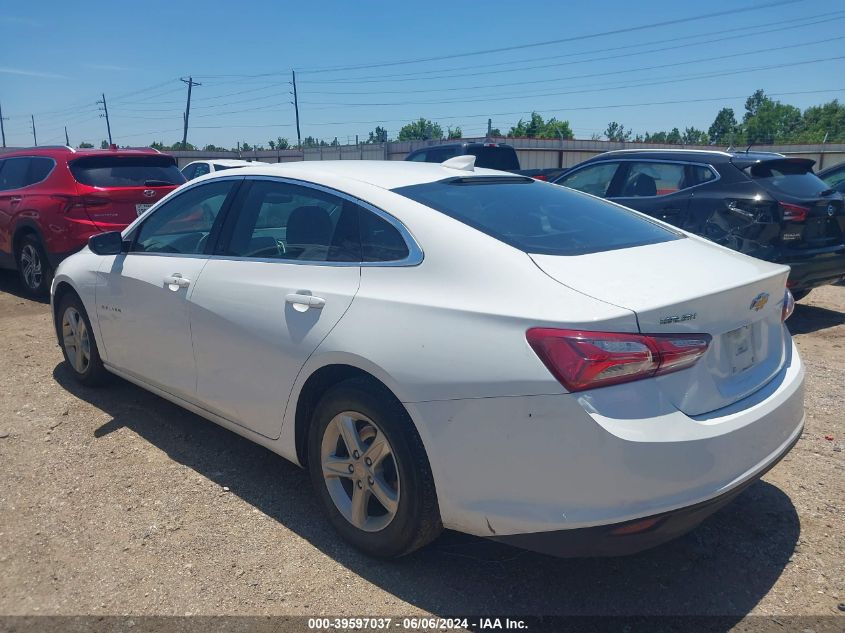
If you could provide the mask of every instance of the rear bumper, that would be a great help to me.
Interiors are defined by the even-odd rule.
[[[845,278],[845,247],[841,252],[837,252],[820,255],[804,260],[799,259],[781,262],[790,266],[789,287],[794,290],[807,289],[833,283]]]
[[[744,399],[707,414],[687,416],[662,396],[656,380],[571,394],[406,403],[425,443],[436,485],[442,521],[445,527],[526,547],[563,554],[609,554],[644,549],[689,530],[778,462],[802,433],[804,412],[804,369],[793,343],[787,339],[788,351],[785,366],[762,387]],[[626,539],[605,539],[612,531],[652,518],[658,519],[639,535],[631,529]]]
[[[803,429],[803,421],[787,444],[760,471],[742,483],[712,499],[669,512],[620,523],[579,529],[509,535],[490,538],[520,548],[560,557],[586,557],[630,555],[660,545],[680,536],[697,527],[700,523],[732,501],[748,487],[756,482],[782,459],[796,445]]]

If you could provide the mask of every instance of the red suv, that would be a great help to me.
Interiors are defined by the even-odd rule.
[[[82,248],[90,236],[99,232],[122,230],[138,215],[186,180],[178,168],[175,158],[152,149],[112,149],[102,150],[60,147],[39,147],[0,154],[0,267],[17,269],[27,293],[38,296],[48,293],[54,269],[61,260]]]

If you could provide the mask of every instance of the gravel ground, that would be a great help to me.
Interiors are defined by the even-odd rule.
[[[14,276],[3,272],[0,284],[0,615],[73,614],[135,614],[438,615],[506,613],[535,614],[719,614],[739,618],[745,615],[837,615],[845,598],[845,491],[842,406],[845,401],[845,286],[818,289],[799,305],[790,323],[807,366],[807,427],[797,446],[785,460],[735,501],[687,536],[649,552],[620,559],[562,560],[525,552],[469,536],[448,532],[427,548],[396,562],[380,562],[363,557],[339,541],[322,517],[304,473],[272,453],[119,379],[107,389],[83,389],[71,381],[52,333],[48,305],[20,298]]]

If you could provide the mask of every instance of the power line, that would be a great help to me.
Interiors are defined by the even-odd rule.
[[[744,26],[685,36],[612,47],[605,47],[584,51],[579,51],[567,53],[494,63],[475,64],[459,67],[384,75],[371,75],[351,78],[320,80],[307,80],[301,83],[311,84],[354,83],[382,83],[393,77],[408,78],[417,76],[421,80],[428,79],[420,76],[452,71],[482,68],[490,68],[530,62],[569,58],[598,53],[605,53],[679,41],[687,42],[691,39],[738,32],[742,32],[743,40],[759,35],[827,23],[845,18],[836,16],[845,14],[845,10],[835,12],[758,24],[748,27]],[[750,32],[751,29],[786,24],[790,25],[781,28]],[[690,43],[686,46],[695,46],[720,40],[710,40]],[[811,20],[822,19],[804,24],[793,24],[802,21]],[[638,55],[642,52],[635,52],[630,55]],[[730,37],[723,39],[734,39]]]
[[[452,99],[421,101],[406,101],[355,103],[345,103],[312,101],[304,102],[310,105],[324,105],[332,107],[379,106],[418,105],[425,105],[451,103],[475,103],[492,100],[501,101],[515,99],[545,97],[554,97],[591,92],[604,92],[608,90],[619,90],[627,88],[637,88],[677,82],[728,76],[763,70],[770,70],[845,59],[845,54],[835,57],[830,57],[793,62],[786,64],[775,64],[767,66],[759,66],[729,70],[724,70],[695,75],[680,75],[658,80],[605,88],[595,88],[583,90],[569,90],[531,94],[521,93],[515,96],[490,95],[476,99]]]
[[[527,70],[547,69],[556,67],[589,63],[671,50],[735,39],[733,35],[699,42],[682,44],[677,46],[664,47],[631,53],[625,53],[601,57],[595,57],[558,63],[499,70],[491,70],[480,72],[445,75],[426,77],[412,77],[405,75],[397,79],[360,79],[354,78],[349,79],[309,82],[304,83],[309,84],[338,83],[354,84],[359,83],[414,82],[458,78],[515,72],[523,72]],[[759,35],[841,20],[845,20],[845,15],[835,18],[828,18],[797,27],[793,26],[783,27],[758,32],[750,35]],[[334,94],[343,95],[380,93],[387,94],[391,91],[382,90],[359,92],[316,91],[308,90],[309,94]],[[412,92],[432,92],[448,90],[464,90],[469,88],[461,86],[452,88],[408,90],[392,91],[401,94]],[[817,38],[805,45],[826,43]],[[786,47],[781,46],[765,50],[779,50]],[[735,57],[738,53],[734,53],[723,57]],[[759,48],[751,53],[762,52]],[[689,38],[678,38],[685,41]]]
[[[563,43],[567,43],[646,30],[724,16],[756,11],[801,2],[805,0],[782,0],[772,3],[760,4],[738,8],[651,23],[594,33],[525,44],[429,57],[371,64],[364,64],[347,66],[306,69],[300,71],[306,73],[319,73],[395,66],[459,58],[503,52]]]

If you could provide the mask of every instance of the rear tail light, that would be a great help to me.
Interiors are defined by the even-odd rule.
[[[548,176],[544,174],[539,174],[533,177],[535,180],[544,181],[548,181]]]
[[[794,310],[795,306],[795,300],[790,290],[786,289],[784,294],[784,298],[782,308],[782,321],[785,322],[792,314]]]
[[[84,213],[87,208],[106,206],[111,202],[108,199],[90,196],[77,196],[53,195],[52,198],[64,204],[61,210],[64,213],[70,213],[75,210],[80,210]]]
[[[646,335],[543,328],[531,328],[526,333],[528,342],[552,374],[570,391],[577,391],[637,380],[681,370],[692,366],[707,350],[711,337],[706,334],[666,334]]]
[[[782,211],[782,216],[784,221],[799,222],[805,221],[809,213],[810,209],[805,207],[788,203],[780,202],[779,205]]]

